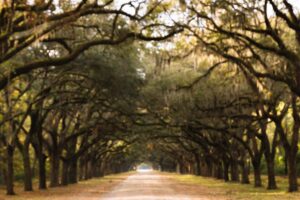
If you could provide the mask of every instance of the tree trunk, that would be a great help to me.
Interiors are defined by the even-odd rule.
[[[291,192],[299,191],[298,190],[297,173],[297,172],[296,155],[291,154],[291,155],[288,156],[288,177],[289,187],[288,191]]]
[[[46,179],[46,156],[41,152],[43,151],[39,152],[38,156],[39,170],[39,189],[45,189],[47,188]]]
[[[262,185],[261,175],[260,164],[260,160],[253,160],[252,163],[254,175],[254,187],[261,187]]]
[[[275,146],[274,148],[276,137],[277,139],[277,130],[275,130],[275,134],[273,140],[273,144],[272,149],[268,138],[268,137],[265,132],[266,131],[262,131],[266,134],[262,135],[264,136],[264,139],[262,141],[264,144],[264,149],[265,147],[264,154],[267,166],[267,168],[268,184],[267,189],[271,190],[273,189],[277,189],[276,179],[275,175],[275,171],[274,167],[275,167],[274,163],[275,155]]]
[[[88,180],[89,178],[89,176],[88,171],[89,173],[88,167],[88,163],[87,159],[84,163],[84,180]]]
[[[37,115],[37,113],[35,112],[31,114],[32,120],[31,118],[32,124],[36,125],[36,127],[29,131],[32,131],[32,141],[31,141],[34,148],[36,157],[38,162],[39,185],[39,189],[41,189],[42,190],[47,188],[46,180],[46,155],[44,155],[43,150],[43,140],[42,129],[41,124],[42,126],[42,121],[35,118]]]
[[[91,164],[90,168],[91,166],[90,170],[91,172],[90,171],[90,176],[91,178],[95,177],[98,177],[97,172],[98,172],[98,168],[97,163],[95,160],[91,160]],[[123,171],[122,165],[121,167],[119,164],[118,168],[119,167],[118,173]]]
[[[223,178],[225,182],[228,182],[229,180],[229,162],[227,161],[223,161],[223,170],[224,168],[223,173]]]
[[[59,161],[59,156],[56,151],[56,150],[54,150],[55,152],[52,153],[50,161],[50,187],[55,187],[59,186],[59,163],[60,159]]]
[[[216,165],[216,178],[219,179],[223,179],[223,175],[224,171],[223,173],[223,167],[221,162],[217,162]]]
[[[244,184],[248,184],[250,183],[249,176],[249,168],[246,162],[244,162],[241,164],[242,172],[242,176],[241,183]]]
[[[206,158],[205,161],[205,169],[204,176],[211,177],[212,175],[212,161],[208,158]]]
[[[6,185],[7,179],[6,175],[7,177],[6,166],[2,166],[1,164],[0,168],[1,166],[2,178],[1,176],[2,180],[2,183],[0,184]],[[6,163],[6,161],[3,162]]]
[[[179,163],[179,172],[180,174],[184,174],[184,170],[185,172],[184,167],[184,166],[183,162],[179,162],[178,165]]]
[[[100,170],[99,168],[100,176],[101,177],[103,177],[105,174],[105,160],[101,160],[100,165]],[[163,170],[163,165],[163,164],[159,166],[161,166],[161,170]]]
[[[96,165],[93,167],[93,172],[94,170],[93,176],[98,178],[99,176],[100,178],[100,174],[99,170],[100,166],[99,167],[99,162],[95,162]],[[125,168],[125,166],[123,166],[121,170],[122,170],[122,173]]]
[[[88,179],[94,178],[93,177],[93,166],[91,160],[89,160],[87,164],[87,171]]]
[[[237,161],[231,161],[230,166],[231,172],[230,170],[231,174],[231,181],[238,182],[239,182],[239,172],[238,165]]]
[[[293,133],[291,139],[291,143],[289,151],[287,155],[288,161],[288,170],[289,188],[289,192],[293,192],[298,191],[297,174],[297,156],[299,140],[300,121],[299,110],[298,112],[297,101],[297,96],[293,94],[292,100],[293,116],[294,122],[293,129]],[[285,148],[286,152],[284,153],[287,153],[288,148]],[[298,76],[300,71],[300,70],[298,70]]]
[[[77,159],[72,159],[69,167],[69,183],[73,184],[78,182],[77,177],[78,168],[77,167]]]
[[[79,166],[79,180],[84,180],[84,174],[85,176],[84,170],[85,172],[85,167],[83,159],[80,159]]]
[[[10,145],[8,145],[7,148],[7,168],[6,185],[7,195],[15,195],[14,188],[14,174],[13,161],[14,151],[14,147]]]
[[[292,138],[291,145],[289,144],[282,127],[280,121],[276,121],[276,129],[277,127],[282,141],[287,161],[289,186],[288,192],[293,192],[298,190],[297,175],[297,164],[296,157],[298,150],[298,142],[299,132],[298,134],[299,128],[299,124],[298,120],[294,121],[293,134]]]
[[[30,161],[29,149],[29,145],[27,144],[24,145],[23,154],[23,158],[24,174],[24,190],[27,191],[31,191],[33,190],[32,183],[32,173]]]
[[[61,185],[65,186],[68,185],[69,181],[68,173],[69,167],[69,161],[65,160],[63,160],[62,171],[61,181]]]
[[[195,155],[196,166],[195,175],[200,176],[201,174],[201,166],[199,156],[200,155],[196,154]]]
[[[286,155],[284,158],[284,175],[288,176],[288,163]]]
[[[272,189],[277,189],[276,179],[275,177],[274,160],[270,158],[266,158],[267,165],[267,169],[268,183],[267,189],[271,190]]]
[[[261,164],[261,159],[264,151],[264,147],[265,147],[262,143],[259,149],[258,144],[256,138],[257,137],[252,137],[252,141],[253,157],[251,158],[251,162],[253,167],[254,179],[254,187],[262,187],[261,172],[260,168]],[[264,124],[261,124],[262,130],[262,132],[265,131]]]

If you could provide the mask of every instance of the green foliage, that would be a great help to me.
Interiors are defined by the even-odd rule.
[[[112,48],[98,49],[98,51],[93,51],[89,54],[80,59],[77,64],[84,63],[85,70],[89,71],[88,73],[91,78],[95,80],[96,88],[98,85],[99,89],[105,89],[109,92],[113,93],[113,95],[137,95],[137,87],[142,83],[142,77],[139,77],[138,75],[137,69],[141,69],[143,67],[138,59],[138,53],[135,47],[129,44],[127,45],[123,45],[118,48]]]

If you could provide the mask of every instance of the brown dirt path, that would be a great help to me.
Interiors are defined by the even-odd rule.
[[[181,183],[176,181],[171,178],[172,175],[163,173],[153,172],[138,172],[133,174],[126,179],[115,187],[110,192],[103,196],[100,200],[214,200],[216,199],[221,200],[225,200],[230,199],[225,197],[224,193],[204,187],[197,185]]]

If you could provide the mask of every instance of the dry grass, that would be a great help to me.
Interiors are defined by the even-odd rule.
[[[71,185],[64,187],[50,188],[46,190],[36,190],[33,192],[26,192],[22,191],[22,187],[20,185],[16,185],[16,191],[17,195],[9,196],[5,195],[4,187],[0,189],[0,200],[99,200],[102,195],[108,191],[110,191],[112,187],[127,178],[130,173],[124,173],[122,174],[112,175],[97,179],[93,179],[86,181],[82,181],[77,184]]]
[[[287,178],[283,177],[277,177],[277,181],[279,189],[275,190],[266,190],[264,187],[260,188],[255,188],[250,184],[244,185],[237,183],[225,183],[224,181],[211,178],[200,177],[191,175],[183,175],[173,174],[169,177],[180,182],[180,183],[189,184],[192,186],[198,185],[199,187],[204,188],[208,191],[215,192],[222,196],[227,198],[225,199],[236,200],[300,200],[300,192],[292,193],[288,193],[287,190],[288,185],[287,182]],[[266,177],[263,177],[263,182],[266,186]]]

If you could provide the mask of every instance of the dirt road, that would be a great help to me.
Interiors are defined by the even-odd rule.
[[[169,178],[167,174],[163,174],[155,172],[138,172],[130,176],[125,180],[113,188],[114,189],[99,199],[106,200],[203,200],[218,199],[227,199],[221,196],[217,197],[212,191],[207,191],[207,189],[199,187],[194,187],[190,185],[187,185],[176,182]]]

